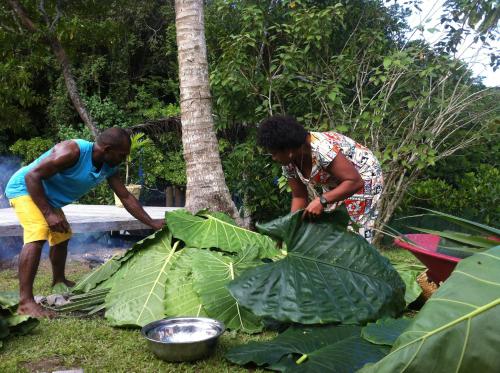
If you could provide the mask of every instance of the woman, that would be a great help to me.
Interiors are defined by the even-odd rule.
[[[313,217],[318,216],[325,210],[332,210],[341,203],[345,204],[352,221],[358,225],[360,234],[370,243],[373,237],[374,224],[378,214],[378,207],[383,185],[382,171],[378,161],[370,150],[344,135],[333,132],[307,132],[293,117],[285,116],[273,116],[263,121],[258,127],[257,143],[271,153],[273,160],[283,164],[283,174],[287,179],[292,191],[292,199],[291,212],[304,208],[304,217]],[[322,194],[318,193],[313,187],[322,186]]]

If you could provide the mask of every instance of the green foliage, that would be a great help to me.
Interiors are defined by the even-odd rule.
[[[441,153],[433,146],[446,136],[424,129],[408,134],[407,130],[441,117],[449,124],[471,122],[446,140],[447,146],[456,145],[467,136],[475,136],[482,124],[491,121],[487,114],[498,100],[498,90],[488,102],[478,98],[468,113],[451,113],[447,120],[442,115],[442,106],[455,90],[453,84],[459,82],[459,97],[468,97],[483,88],[470,75],[465,65],[449,56],[445,50],[436,50],[419,42],[408,42],[406,38],[405,9],[399,5],[385,6],[379,1],[345,0],[256,1],[244,0],[233,2],[217,0],[205,2],[207,46],[216,125],[220,138],[227,143],[222,153],[223,166],[230,189],[255,220],[269,219],[283,214],[289,207],[289,193],[280,193],[286,186],[283,180],[275,181],[282,171],[256,149],[253,136],[255,124],[270,114],[285,113],[294,115],[311,130],[338,130],[371,147],[383,163],[385,171],[397,170],[405,175],[418,171],[424,178]],[[99,127],[104,128],[114,125],[125,127],[179,113],[175,16],[172,4],[163,0],[96,2],[81,0],[61,3],[62,16],[54,29],[69,58],[79,91]],[[0,152],[4,152],[20,138],[35,136],[53,139],[53,143],[72,138],[92,139],[91,133],[83,125],[69,98],[58,61],[41,38],[46,29],[37,3],[23,2],[28,13],[40,29],[35,35],[21,29],[7,6],[0,9],[0,41],[2,45],[0,74]],[[166,181],[176,185],[186,185],[180,133],[165,140],[162,136],[145,146],[132,166],[131,179],[139,183],[138,163],[142,162],[145,184],[151,186]],[[458,18],[444,21],[454,27],[454,23],[465,21],[489,37],[498,14],[487,1],[469,2],[450,0],[448,16]],[[112,200],[102,187],[93,193],[95,201]],[[456,171],[432,175],[457,188],[444,174],[462,175]],[[54,17],[56,2],[44,1],[49,17]],[[467,155],[474,167],[461,168],[467,172],[476,172],[474,166],[483,161]],[[435,84],[443,81],[451,83],[442,87]],[[387,195],[395,195],[388,184]]]
[[[496,356],[496,347],[500,341],[499,329],[500,325],[500,274],[498,270],[498,262],[500,258],[500,245],[485,252],[460,261],[451,276],[432,296],[402,335],[397,339],[390,353],[376,364],[367,366],[360,371],[364,373],[373,372],[382,373],[400,371],[414,372],[431,371],[446,371],[467,372],[476,370],[481,371],[498,371],[500,364]]]
[[[498,168],[487,164],[478,166],[476,171],[463,173],[455,185],[453,185],[441,179],[430,179],[418,181],[410,188],[409,197],[405,200],[405,204],[401,207],[408,212],[411,206],[420,206],[474,219],[495,226],[500,225],[500,205],[499,201],[500,191],[500,172]]]
[[[222,156],[223,162],[223,167],[229,189],[241,199],[244,205],[245,213],[249,213],[255,220],[262,221],[271,219],[284,214],[289,211],[290,197],[288,193],[284,194],[280,194],[280,189],[276,186],[275,181],[282,173],[280,166],[273,161],[269,155],[264,155],[262,149],[258,148],[253,137],[249,137],[247,141],[230,148],[226,148]]]
[[[13,154],[19,156],[22,160],[24,165],[29,164],[45,152],[55,145],[52,139],[47,139],[39,137],[35,137],[28,140],[21,139],[15,142],[9,149]]]
[[[253,362],[260,366],[264,366],[269,369],[285,372],[312,372],[317,373],[324,372],[326,367],[333,372],[355,372],[365,364],[378,361],[388,353],[388,347],[373,344],[361,337],[361,326],[341,326],[333,325],[312,327],[296,325],[289,328],[270,342],[252,343],[231,349],[226,355],[227,359],[237,364],[243,365]],[[301,354],[301,358],[295,359]]]
[[[345,209],[338,209],[331,213],[324,214],[313,221],[302,220],[302,210],[257,226],[259,231],[285,243],[287,248],[287,254],[283,259],[248,270],[229,285],[229,290],[242,306],[251,310],[255,315],[272,318],[279,321],[306,324],[323,324],[335,322],[347,324],[363,323],[387,316],[395,317],[405,308],[404,293],[405,285],[396,271],[384,257],[363,238],[352,232],[347,231],[347,225],[350,219]]]

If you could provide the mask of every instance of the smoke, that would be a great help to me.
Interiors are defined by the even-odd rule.
[[[21,167],[21,163],[19,158],[11,156],[0,156],[0,208],[4,208],[9,207],[9,203],[7,199],[4,194],[5,188],[11,176]]]

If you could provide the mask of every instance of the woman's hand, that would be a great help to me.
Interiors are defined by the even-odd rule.
[[[305,219],[306,217],[310,218],[314,218],[320,216],[324,209],[324,208],[321,203],[319,197],[318,197],[308,204],[308,205],[305,209],[302,216],[302,219]]]

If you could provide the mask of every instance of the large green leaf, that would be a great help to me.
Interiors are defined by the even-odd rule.
[[[407,306],[418,298],[422,292],[422,289],[416,280],[419,274],[423,272],[426,268],[425,266],[410,264],[399,264],[397,263],[393,265],[403,280],[405,284],[405,301]]]
[[[243,271],[252,266],[260,264],[260,261],[255,260],[258,254],[258,249],[255,247],[245,247],[240,255],[233,257],[225,256],[220,253],[197,249],[184,249],[191,251],[192,259],[192,267],[194,278],[194,288],[202,300],[204,308],[209,316],[223,322],[228,329],[241,330],[248,333],[259,332],[262,328],[261,320],[246,309],[242,308],[226,288],[227,284],[231,281]]]
[[[498,241],[486,238],[482,236],[476,236],[464,233],[459,232],[445,231],[438,231],[429,229],[414,227],[410,227],[413,229],[421,232],[440,236],[459,243],[469,245],[474,247],[472,248],[483,249],[488,249],[498,245]]]
[[[242,365],[252,362],[258,365],[267,367],[271,369],[289,372],[318,372],[322,373],[326,371],[339,372],[353,372],[361,367],[366,363],[377,361],[387,354],[388,348],[371,344],[360,337],[361,327],[355,326],[340,326],[326,325],[324,326],[303,326],[291,327],[270,342],[254,342],[231,349],[225,357],[232,362]]]
[[[121,264],[120,257],[118,256],[114,256],[99,267],[95,270],[91,272],[83,278],[73,287],[72,291],[75,293],[84,293],[90,291],[96,287],[96,286],[109,278],[120,268]]]
[[[500,361],[498,357],[498,348],[500,341],[500,245],[485,252],[479,253],[461,261],[450,277],[427,302],[411,324],[397,340],[388,356],[374,365],[362,368],[362,372],[464,372],[500,372]]]
[[[105,317],[115,326],[142,326],[150,322],[164,317],[165,284],[168,270],[175,259],[175,253],[176,245],[171,246],[171,233],[162,230],[141,244],[145,247],[135,253],[134,258],[135,262],[133,270],[128,270],[124,277],[115,282],[112,289],[106,298],[106,310]]]
[[[165,308],[165,312],[167,316],[207,316],[201,299],[194,289],[194,282],[192,262],[194,257],[200,249],[185,249],[180,252],[179,256],[175,261],[170,270],[166,285]]]
[[[376,323],[368,323],[362,330],[361,334],[363,338],[372,343],[377,344],[392,346],[397,339],[410,324],[411,320],[406,318],[402,318],[398,319],[386,318],[388,319],[381,319],[376,321]]]
[[[17,292],[0,292],[0,308],[2,308],[8,310],[14,310],[16,309],[19,302],[19,293]]]
[[[101,266],[91,272],[79,281],[72,289],[72,293],[84,293],[92,290],[96,288],[111,287],[113,281],[110,281],[106,284],[102,284],[111,278],[129,259],[133,258],[135,253],[145,247],[144,243],[149,241],[150,239],[161,233],[156,231],[155,233],[136,243],[130,249],[123,253],[115,255]],[[167,232],[168,231],[165,227],[161,232]],[[120,276],[123,276],[124,272],[123,270]]]
[[[404,297],[405,285],[388,260],[378,253],[377,249],[357,234],[347,231],[346,227],[349,217],[344,209],[323,215],[314,222],[302,221],[300,211],[283,217],[257,227],[263,232],[285,241],[288,248],[288,256],[277,262],[260,266],[246,272],[229,285],[229,290],[241,305],[251,310],[256,315],[267,316],[280,321],[289,321],[307,324],[335,322],[350,323],[360,323],[377,319],[381,317],[396,317],[405,307]]]
[[[495,228],[490,226],[465,219],[441,212],[425,208],[421,208],[421,210],[429,211],[432,214],[427,214],[425,215],[435,216],[440,218],[451,222],[461,226],[464,228],[486,235],[491,235],[495,236],[500,237],[500,229]]]
[[[39,320],[26,315],[20,315],[14,314],[4,319],[7,323],[11,335],[26,335],[32,330],[39,324]]]
[[[184,210],[176,210],[171,212],[167,212],[167,224],[172,233],[175,237],[184,241],[188,247],[205,248],[218,248],[224,251],[235,253],[241,252],[245,246],[258,246],[260,257],[273,257],[279,253],[275,246],[274,242],[268,237],[258,233],[240,227],[231,222],[228,217],[222,218],[216,213],[200,212],[199,215],[193,215]]]

